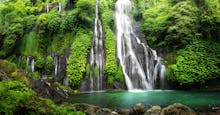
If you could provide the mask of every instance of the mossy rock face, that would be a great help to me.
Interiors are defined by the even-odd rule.
[[[176,52],[171,52],[167,53],[164,60],[165,60],[164,63],[165,65],[169,65],[174,64],[176,63],[176,59],[177,55]]]
[[[0,69],[1,69],[7,73],[9,74],[15,71],[16,69],[16,65],[7,61],[8,60],[0,60]]]
[[[3,80],[9,80],[10,78],[9,74],[8,74],[4,71],[0,69],[0,81]]]
[[[8,60],[0,60],[0,80],[17,80],[27,84],[29,84],[29,78],[27,76],[26,72],[24,70],[20,70],[16,68],[16,65],[12,63],[7,61]]]

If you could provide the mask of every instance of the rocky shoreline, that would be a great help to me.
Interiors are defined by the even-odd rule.
[[[127,109],[127,108],[116,110],[112,110],[108,108],[102,108],[98,106],[88,104],[84,103],[78,103],[74,104],[74,106],[78,111],[82,111],[86,113],[86,115],[220,115],[220,107],[216,107],[213,109],[209,111],[204,112],[200,111],[196,111],[189,107],[185,105],[179,103],[175,103],[172,105],[167,106],[165,107],[155,106],[151,106],[151,107],[147,109],[143,104],[139,103],[135,105],[134,105],[132,109]]]

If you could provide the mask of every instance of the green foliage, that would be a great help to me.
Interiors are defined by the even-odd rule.
[[[170,80],[179,82],[181,85],[186,84],[205,83],[205,81],[216,78],[220,76],[220,66],[219,68],[220,60],[220,46],[219,48],[220,43],[216,43],[213,41],[207,41],[200,39],[194,39],[192,42],[183,49],[179,51],[178,52],[178,56],[176,59],[176,64],[175,64],[168,66],[168,68],[167,73]]]
[[[169,21],[168,20],[170,16],[169,10],[170,8],[170,6],[167,0],[158,0],[160,1],[154,0],[148,1],[150,2],[145,4],[149,4],[148,6],[149,8],[144,11],[142,11],[143,13],[143,23],[141,26],[141,27],[143,30],[147,39],[149,45],[154,46],[162,46],[167,45],[164,43],[166,43],[163,39],[164,33],[165,33],[168,26]]]
[[[123,72],[122,67],[123,66],[118,66],[115,78],[117,81],[124,82]]]
[[[80,84],[83,77],[83,73],[85,72],[86,66],[86,60],[89,49],[91,42],[91,40],[92,32],[89,32],[79,31],[75,37],[71,48],[71,53],[68,61],[67,72],[69,80],[70,85],[74,87],[78,87]]]
[[[170,24],[167,30],[167,34],[168,34],[165,38],[166,41],[169,46],[173,46],[174,48],[178,48],[183,46],[187,44],[195,35],[198,31],[198,19],[197,17],[198,11],[197,7],[194,6],[192,2],[188,1],[182,1],[184,2],[180,2],[174,6],[173,7],[171,10]]]
[[[24,2],[20,1],[16,1],[16,3],[12,3],[2,6],[0,10],[0,17],[2,18],[0,23],[1,29],[0,27],[1,31],[0,36],[3,36],[3,42],[1,47],[0,47],[4,53],[4,57],[5,56],[9,55],[14,49],[16,52],[16,43],[20,40],[24,33],[23,20],[24,22],[23,18],[26,14],[25,13],[25,7]],[[17,7],[18,6],[20,7]]]
[[[114,12],[112,8],[113,6],[114,8],[114,2],[116,1],[112,0],[100,0],[99,5],[99,7],[100,11],[99,11],[101,15],[100,15],[102,22],[103,28],[106,29],[110,27],[112,30],[114,27]]]
[[[30,32],[29,34],[24,36],[24,38],[22,42],[23,42],[22,45],[22,49],[21,47],[22,54],[27,55],[36,56],[38,52],[38,48],[37,50],[38,46],[38,43],[37,36],[35,32]]]
[[[30,31],[35,23],[37,19],[38,18],[34,15],[29,15],[25,17],[24,18],[24,23],[23,21],[24,25],[23,25],[26,33]]]
[[[40,56],[38,56],[36,62],[35,66],[38,68],[43,68],[45,61],[44,57]]]
[[[75,7],[76,7],[75,12],[76,18],[78,25],[82,28],[92,28],[93,24],[93,20],[95,8],[95,1],[93,0],[78,0]]]
[[[87,64],[86,67],[86,76],[84,77],[88,78],[90,74],[90,64]]]
[[[204,0],[202,5],[199,4],[200,12],[200,18],[199,16],[200,21],[201,29],[200,29],[204,37],[210,39],[214,39],[212,38],[220,40],[220,35],[219,37],[220,30],[220,26],[216,26],[220,24],[220,9],[219,0]]]
[[[105,74],[106,77],[107,75],[107,81],[110,86],[114,84],[113,83],[114,81],[118,81],[122,82],[124,81],[123,76],[123,72],[118,69],[116,61],[116,39],[114,34],[112,30],[110,30],[114,28],[114,22],[113,15],[114,17],[114,12],[113,10],[115,1],[113,0],[100,0],[99,6],[100,8],[101,16],[100,16],[103,23],[103,27],[105,32],[105,37],[106,57]]]
[[[16,69],[16,65],[7,61],[8,60],[0,60],[0,70],[2,70],[9,74],[15,71]]]
[[[28,98],[35,93],[30,89],[26,87],[26,85],[18,81],[11,81],[7,80],[9,81],[1,81],[0,84],[0,113],[3,114],[12,114],[18,109],[23,107],[25,102],[30,99]]]
[[[22,82],[16,81],[5,80],[0,82],[0,113],[3,114],[27,114],[31,114],[35,115],[44,114],[58,115],[62,114],[79,115],[86,115],[82,112],[74,110],[76,109],[71,105],[64,105],[58,106],[53,103],[50,99],[46,99],[38,97],[35,96],[35,92],[29,88],[24,84]]]
[[[51,49],[49,46],[48,48],[48,52],[56,52],[58,54],[63,54],[64,50],[65,50],[70,47],[70,46],[73,41],[73,37],[71,36],[74,36],[70,33],[65,33],[67,34],[60,34],[53,36],[53,40],[51,44]]]
[[[98,77],[99,71],[97,66],[95,66],[93,71],[94,75],[94,77]]]
[[[57,13],[57,11],[53,10],[53,12],[49,14],[53,14],[49,16],[50,20],[48,20],[48,25],[47,25],[49,30],[51,31],[49,32],[55,33],[59,31],[60,30],[60,26],[61,20],[58,16],[59,16]]]
[[[46,58],[46,62],[45,69],[46,73],[49,73],[53,71],[53,66],[54,68],[53,63],[53,57],[51,56],[47,56]]]
[[[115,36],[111,29],[107,28],[109,29],[104,30],[106,31],[106,60],[105,71],[105,75],[106,75],[108,79],[108,83],[111,84],[114,82],[112,81],[116,78],[114,78],[116,74],[117,69],[116,58],[115,51],[116,53],[115,43],[116,45]]]

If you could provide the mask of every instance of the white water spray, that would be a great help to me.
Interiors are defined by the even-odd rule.
[[[102,26],[101,21],[100,21],[98,13],[99,13],[98,8],[99,1],[97,0],[96,1],[95,18],[94,30],[94,34],[91,48],[90,57],[90,90],[94,91],[95,90],[102,90],[102,81],[104,74],[104,65],[105,61],[104,48],[104,40]],[[97,75],[94,74],[97,73]]]
[[[117,56],[120,61],[128,90],[135,90],[139,89],[144,90],[149,89],[153,89],[155,85],[155,81],[156,81],[162,65],[161,60],[161,58],[157,56],[157,54],[155,50],[153,50],[148,46],[136,35],[134,30],[132,26],[132,18],[131,13],[132,9],[132,5],[130,0],[118,0],[116,4],[116,15],[117,37]]]

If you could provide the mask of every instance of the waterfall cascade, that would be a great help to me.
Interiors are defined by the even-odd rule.
[[[62,12],[62,3],[60,2],[53,2],[55,3],[47,4],[45,7],[45,8],[46,13],[50,13],[48,12],[55,7],[58,7],[58,14],[61,14]]]
[[[62,3],[59,2],[58,5],[58,14],[61,14],[62,10]]]
[[[68,86],[68,78],[66,72],[67,60],[69,56],[69,49],[67,49],[62,53],[64,54],[59,55],[55,53],[52,53],[53,60],[54,70],[53,74],[54,76],[54,80],[61,83],[66,86]]]
[[[46,8],[46,13],[48,13],[50,9],[49,10],[49,5],[47,5]]]
[[[157,78],[164,78],[165,67],[162,63],[162,58],[158,57],[156,51],[147,46],[145,41],[141,39],[136,35],[134,30],[132,26],[132,17],[131,13],[132,9],[132,4],[130,0],[118,0],[116,3],[116,11],[115,15],[116,15],[117,37],[117,56],[119,60],[122,67],[123,72],[128,90],[132,90],[141,89],[139,90],[153,89],[155,85]]]
[[[27,68],[29,68],[30,66],[31,72],[34,72],[35,68],[35,59],[33,57],[29,56],[27,56],[26,60]]]
[[[91,47],[90,56],[90,67],[89,84],[89,88],[91,91],[102,90],[103,88],[103,81],[104,73],[105,57],[105,53],[104,48],[105,50],[104,43],[104,38],[102,26],[101,22],[99,18],[99,14],[98,6],[99,2],[100,1],[96,0],[95,16],[94,29],[94,33]]]

